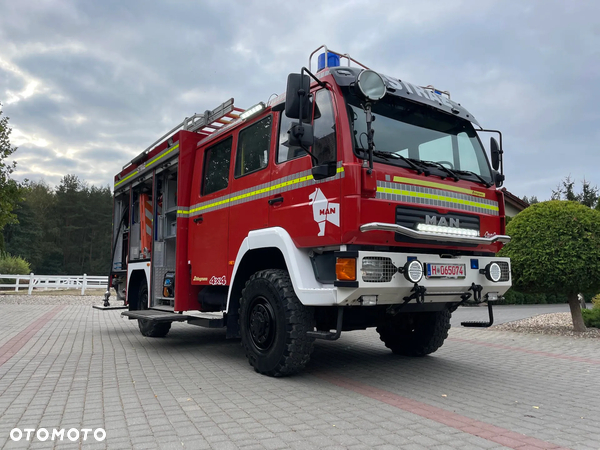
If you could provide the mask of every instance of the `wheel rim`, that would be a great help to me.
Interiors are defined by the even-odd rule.
[[[250,306],[250,313],[248,326],[252,343],[259,351],[267,351],[272,345],[274,341],[275,331],[275,319],[273,310],[270,303],[263,297],[256,297]]]

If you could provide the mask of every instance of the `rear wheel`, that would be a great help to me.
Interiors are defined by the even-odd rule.
[[[434,352],[441,347],[448,336],[451,314],[448,310],[435,312],[411,313],[399,314],[389,319],[377,328],[380,338],[393,353],[406,356],[424,356]]]
[[[239,315],[242,344],[249,362],[257,372],[274,377],[290,375],[299,372],[308,362],[313,348],[314,338],[309,338],[306,332],[314,329],[314,312],[302,304],[295,294],[288,272],[283,270],[263,270],[252,275],[242,292]]]
[[[165,337],[168,333],[171,327],[171,322],[158,322],[145,319],[138,319],[138,326],[143,336],[150,337]],[[144,280],[140,286],[138,296],[138,310],[144,310],[148,309],[148,290],[146,281]]]

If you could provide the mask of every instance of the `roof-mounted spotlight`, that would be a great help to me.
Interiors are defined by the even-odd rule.
[[[362,71],[358,76],[357,81],[357,85],[360,91],[365,98],[371,101],[377,101],[381,99],[385,96],[387,91],[385,83],[382,77],[376,72],[369,69]]]
[[[242,113],[240,114],[240,118],[243,120],[247,119],[257,114],[266,108],[265,104],[263,102],[259,102],[259,103],[246,110]]]

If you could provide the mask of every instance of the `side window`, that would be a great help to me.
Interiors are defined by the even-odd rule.
[[[301,147],[297,146],[290,146],[288,141],[289,139],[288,132],[293,122],[297,122],[297,119],[292,119],[288,117],[282,112],[280,115],[279,136],[278,141],[277,163],[279,163],[307,155]]]
[[[206,195],[224,189],[228,186],[230,161],[232,142],[232,137],[229,138],[207,149],[205,153],[204,164],[204,171],[202,191],[202,195]]]
[[[314,111],[314,120],[313,125],[315,141],[314,139],[313,153],[317,157],[320,164],[337,160],[336,143],[335,117],[332,99],[329,91],[324,89],[316,92],[316,103]]]
[[[270,142],[272,117],[269,116],[246,128],[239,133],[238,144],[236,156],[235,175],[236,178],[267,167]]]

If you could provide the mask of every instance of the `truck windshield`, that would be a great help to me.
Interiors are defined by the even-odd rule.
[[[374,157],[377,162],[405,167],[410,167],[409,162],[395,156],[386,157],[385,153],[395,154],[411,160],[420,165],[426,166],[430,173],[444,177],[449,174],[437,166],[441,165],[455,172],[458,177],[478,181],[482,179],[491,185],[492,179],[489,166],[483,149],[471,123],[463,119],[449,115],[431,108],[388,95],[372,105],[372,112],[376,120],[372,123],[376,153]],[[367,158],[366,117],[359,98],[346,91],[345,95],[348,106],[348,111],[354,136],[354,147],[358,156],[362,158]]]

